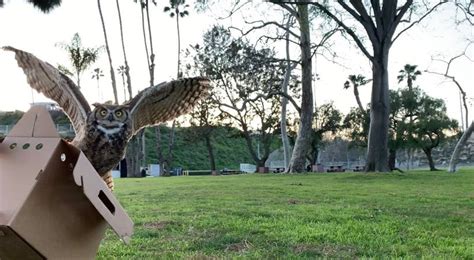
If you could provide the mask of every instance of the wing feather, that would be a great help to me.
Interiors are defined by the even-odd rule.
[[[207,78],[199,77],[181,79],[169,82],[165,82],[152,87],[147,88],[143,90],[127,103],[130,108],[132,120],[133,134],[142,128],[151,125],[155,125],[175,118],[190,111],[198,101],[207,97],[210,87],[210,82]]]
[[[3,47],[4,51],[5,50],[14,52],[18,64],[23,70],[27,77],[27,81],[32,88],[43,94],[47,97],[55,101],[65,112],[71,121],[76,133],[76,138],[82,137],[88,114],[89,114],[91,110],[89,105],[77,86],[72,80],[50,64],[39,59],[32,54],[9,46]]]

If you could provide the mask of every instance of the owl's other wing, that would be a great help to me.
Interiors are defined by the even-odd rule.
[[[23,70],[27,77],[27,81],[32,88],[42,93],[47,97],[55,101],[65,112],[71,121],[76,132],[76,136],[82,136],[86,122],[88,114],[91,110],[89,105],[77,86],[73,81],[50,64],[39,59],[32,54],[9,46],[4,46],[4,50],[15,52],[15,57],[19,65]]]
[[[190,111],[195,104],[200,100],[208,96],[210,85],[209,79],[201,77],[196,77],[192,78],[185,78],[168,82],[164,82],[152,87],[147,88],[138,93],[134,98],[127,103],[131,112],[133,135],[142,128],[151,125],[155,125],[175,118]]]

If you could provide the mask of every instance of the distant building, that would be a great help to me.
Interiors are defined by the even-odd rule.
[[[61,108],[56,103],[52,102],[33,102],[35,103],[30,103],[30,107],[37,106],[42,106],[46,108],[46,109],[50,111],[54,111],[61,110]]]

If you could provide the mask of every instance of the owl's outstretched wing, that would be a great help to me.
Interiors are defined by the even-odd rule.
[[[23,70],[27,77],[27,81],[32,88],[42,93],[47,97],[55,101],[65,112],[71,121],[76,132],[76,136],[82,136],[86,122],[88,114],[91,110],[89,105],[77,86],[72,80],[48,63],[40,60],[32,54],[9,46],[3,47],[4,51],[5,50],[14,52],[18,64]]]
[[[175,118],[191,110],[194,105],[200,100],[208,96],[210,85],[209,79],[201,77],[196,77],[192,78],[185,78],[168,82],[164,82],[155,86],[147,88],[138,93],[133,99],[126,103],[131,111],[133,134],[142,128],[151,125],[155,125]]]

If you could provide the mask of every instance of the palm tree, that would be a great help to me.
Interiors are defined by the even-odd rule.
[[[115,76],[115,70],[114,72],[111,56],[108,41],[107,36],[106,29],[102,12],[101,7],[100,0],[97,0],[98,8],[102,24],[102,26],[105,42],[106,49],[108,56],[109,64],[110,68],[110,72],[112,84],[113,92],[114,96],[115,104],[118,104],[118,98],[116,85]]]
[[[125,82],[126,81],[125,78],[127,71],[127,67],[124,65],[120,65],[117,70],[122,79],[123,90],[124,92],[124,100],[127,100],[126,94],[127,90]],[[131,98],[131,95],[128,96]],[[127,79],[128,81],[128,78]]]
[[[417,65],[414,65],[406,64],[403,69],[399,71],[399,75],[397,76],[398,82],[399,83],[400,83],[406,79],[407,81],[407,86],[410,92],[411,93],[413,89],[413,82],[416,80],[417,76],[421,75],[421,71],[417,70]],[[414,150],[410,147],[408,147],[407,152],[408,161],[407,165],[407,169],[409,169],[412,163],[413,155]],[[414,120],[412,114],[409,114],[409,121],[410,125],[412,125]]]
[[[81,38],[78,33],[75,33],[70,43],[58,43],[55,45],[67,51],[72,67],[72,73],[67,67],[60,65],[58,67],[59,70],[68,75],[75,75],[78,88],[80,88],[80,78],[83,72],[89,68],[98,58],[102,47],[94,48],[87,48],[82,46]]]
[[[98,67],[93,70],[92,79],[96,79],[97,81],[98,99],[99,97],[101,101],[102,100],[102,96],[100,94],[100,78],[104,76],[103,71],[99,68]]]
[[[179,78],[183,75],[180,71],[180,47],[181,43],[180,34],[179,17],[183,18],[184,16],[189,15],[189,11],[183,9],[185,9],[190,6],[187,4],[185,4],[185,0],[170,0],[170,6],[168,6],[164,8],[164,12],[170,12],[170,16],[171,18],[176,17],[177,37],[178,46],[177,67],[177,78]],[[182,5],[182,10],[181,8]]]
[[[355,96],[357,103],[361,111],[366,111],[363,106],[359,95],[358,87],[365,85],[371,81],[371,80],[366,79],[364,75],[358,74],[360,75],[349,75],[348,79],[344,84],[344,89],[349,89],[352,84],[353,88],[354,96]]]
[[[407,85],[410,91],[412,91],[413,85],[413,81],[415,81],[417,76],[421,75],[421,71],[417,70],[417,65],[414,65],[406,64],[403,69],[399,71],[399,75],[397,76],[398,82],[399,83],[406,79],[407,79]]]

